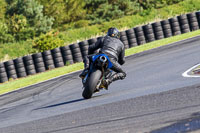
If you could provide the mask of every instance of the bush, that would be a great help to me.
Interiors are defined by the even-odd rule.
[[[178,3],[182,1],[185,1],[183,0],[138,0],[139,4],[142,9],[147,10],[154,8],[156,9],[164,7],[170,5]]]
[[[33,39],[35,35],[35,30],[33,28],[29,27],[24,29],[23,29],[15,35],[15,39],[18,41],[23,40]]]
[[[33,44],[33,48],[37,49],[40,53],[41,52],[52,49],[59,47],[64,45],[64,42],[58,34],[60,33],[55,31],[50,31],[52,32],[49,32],[45,34],[40,35],[40,37],[39,37],[35,39],[34,38]]]
[[[93,24],[99,24],[106,21],[110,21],[111,20],[120,18],[124,16],[125,15],[124,11],[120,10],[120,7],[118,5],[114,5],[106,3],[102,4],[95,10],[95,11],[90,14],[87,15],[88,19],[91,20],[92,20]]]
[[[35,31],[38,36],[42,33],[45,33],[51,30],[53,23],[54,19],[52,17],[48,17],[43,14],[43,6],[39,4],[39,3],[34,0],[15,0],[17,1],[13,1],[9,2],[11,3],[9,7],[7,9],[7,15],[15,18],[12,19],[14,19],[21,20],[23,15],[25,17],[27,22],[25,23],[29,25],[29,27],[33,27]],[[18,20],[17,22],[19,22]]]
[[[1,8],[0,13],[0,20],[4,20],[6,9],[7,4],[6,4],[5,0],[0,0],[0,10]]]
[[[35,31],[33,27],[30,27],[28,26],[26,17],[22,15],[18,15],[14,14],[11,18],[10,16],[9,27],[9,31],[15,38],[15,40],[20,41],[22,40],[33,39],[35,35]]]
[[[0,43],[3,43],[14,42],[14,37],[10,34],[8,34],[8,27],[4,22],[0,22]]]

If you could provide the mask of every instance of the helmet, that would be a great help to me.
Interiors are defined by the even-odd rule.
[[[119,38],[119,32],[117,28],[114,28],[112,27],[108,29],[107,35],[112,37]]]

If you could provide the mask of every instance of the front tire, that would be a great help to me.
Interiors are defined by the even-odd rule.
[[[85,88],[82,94],[82,96],[86,99],[87,99],[91,98],[93,93],[94,93],[95,90],[99,80],[102,74],[103,73],[99,70],[97,69],[93,71],[88,78],[86,83],[85,84]]]

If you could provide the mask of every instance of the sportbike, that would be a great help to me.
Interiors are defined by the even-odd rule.
[[[108,78],[112,75],[112,71],[110,69],[112,66],[112,64],[109,58],[106,54],[96,54],[98,55],[93,55],[90,59],[90,65],[87,73],[85,77],[82,78],[83,88],[82,96],[86,99],[87,99],[91,98],[94,93],[99,91],[104,88],[107,89],[104,85],[104,80]]]

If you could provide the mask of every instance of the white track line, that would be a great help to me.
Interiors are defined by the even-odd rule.
[[[200,77],[200,74],[199,76],[197,75],[189,75],[188,73],[193,69],[200,65],[200,64],[198,64],[189,69],[181,75],[184,77],[196,77],[194,78]]]

